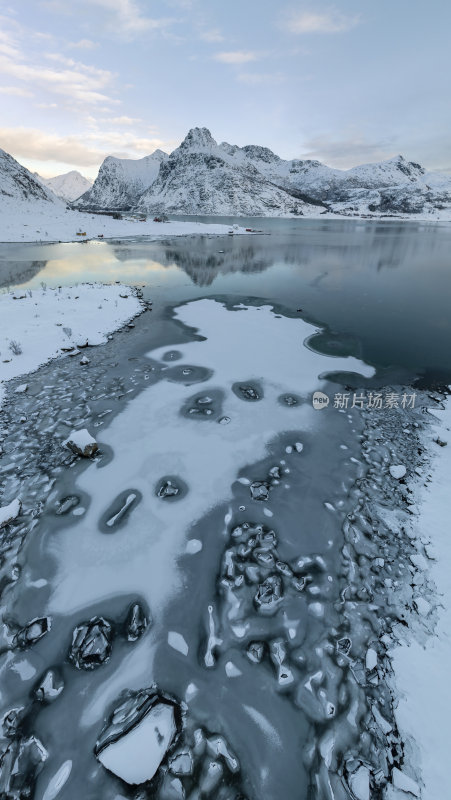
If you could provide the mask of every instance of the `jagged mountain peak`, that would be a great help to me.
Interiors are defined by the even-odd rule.
[[[216,147],[217,143],[212,136],[210,131],[205,127],[197,127],[190,129],[182,142],[179,149],[184,149],[182,150],[202,148]]]

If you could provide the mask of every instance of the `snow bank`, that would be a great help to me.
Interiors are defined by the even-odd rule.
[[[415,765],[419,770],[424,786],[421,800],[435,800],[447,796],[449,783],[449,721],[451,717],[451,694],[449,690],[449,669],[451,662],[451,540],[449,533],[451,465],[451,403],[448,399],[445,411],[433,411],[437,421],[433,424],[428,447],[436,450],[432,471],[432,479],[426,488],[422,487],[418,503],[420,512],[415,527],[419,542],[426,543],[426,553],[435,560],[430,561],[430,575],[437,589],[438,621],[433,633],[422,646],[417,640],[396,648],[393,654],[396,687],[399,695],[399,703],[396,713],[398,725],[405,738],[413,741]],[[430,627],[426,613],[421,618],[426,627]],[[448,444],[440,448],[436,442],[437,438]],[[412,787],[404,790],[412,792]],[[411,795],[401,794],[406,798]]]
[[[37,202],[33,207],[30,203],[30,210],[2,211],[0,219],[0,242],[34,242],[39,241],[52,242],[56,241],[67,242],[99,238],[107,238],[120,239],[128,237],[147,236],[155,239],[198,234],[226,235],[232,228],[228,225],[213,223],[209,224],[192,221],[186,222],[173,221],[160,223],[154,222],[152,217],[144,223],[132,218],[116,220],[110,216],[89,214],[75,211],[50,208]],[[234,234],[246,234],[245,228],[234,228]]]
[[[107,333],[114,331],[141,312],[142,306],[139,300],[128,287],[117,285],[84,284],[70,288],[33,290],[24,295],[20,290],[0,296],[0,406],[4,389],[2,383],[34,370],[51,359],[69,352],[77,354],[77,346],[105,343]]]

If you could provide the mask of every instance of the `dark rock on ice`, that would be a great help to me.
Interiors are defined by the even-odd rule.
[[[93,617],[92,619],[76,627],[73,632],[72,643],[69,654],[69,658],[77,669],[92,670],[106,662],[109,658],[111,654],[113,633],[110,623],[102,617]]]
[[[107,724],[100,735],[94,751],[97,758],[105,768],[130,785],[139,785],[151,780],[177,740],[182,726],[181,706],[173,699],[151,687],[137,691],[129,691],[113,712]]]
[[[260,400],[263,396],[263,392],[260,386],[256,384],[246,384],[234,383],[232,386],[232,391],[241,399],[252,402]]]
[[[77,455],[88,458],[93,456],[98,451],[98,445],[94,438],[89,433],[87,429],[83,429],[81,430],[77,430],[72,432],[65,442],[65,445]]]
[[[250,642],[246,651],[246,654],[250,661],[254,663],[260,663],[263,659],[265,651],[266,646],[264,642],[254,641],[255,642]]]
[[[24,705],[9,710],[4,716],[2,722],[2,728],[4,736],[8,738],[17,738],[18,730],[25,716],[26,712]]]
[[[262,584],[260,584],[254,599],[254,602],[258,611],[263,614],[273,614],[278,608],[283,597],[283,588],[281,578],[277,575],[269,575]]]
[[[0,797],[4,800],[20,800],[34,796],[34,786],[39,773],[48,756],[47,751],[39,740],[34,736],[12,741],[0,758]]]
[[[163,498],[171,497],[175,496],[179,494],[179,488],[169,480],[162,483],[157,493],[158,497]]]
[[[127,639],[132,642],[137,641],[144,633],[148,625],[148,619],[142,607],[139,603],[135,603],[130,607],[125,624],[125,631]]]
[[[257,481],[252,483],[250,487],[250,491],[252,499],[262,501],[266,501],[269,496],[269,486],[267,482],[261,481]]]
[[[176,752],[169,761],[169,770],[175,775],[180,776],[191,775],[193,771],[193,759],[191,751],[187,748]]]
[[[346,637],[344,637],[336,641],[336,643],[337,651],[346,655],[348,654],[352,646],[352,642],[350,638]]]
[[[73,495],[61,499],[57,504],[56,511],[56,515],[63,515],[67,513],[74,508],[79,504],[80,500],[77,496]]]
[[[41,639],[51,628],[51,617],[35,618],[15,634],[14,641],[14,646],[23,649],[33,645]]]

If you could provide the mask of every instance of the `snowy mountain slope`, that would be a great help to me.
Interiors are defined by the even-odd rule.
[[[70,172],[47,179],[43,178],[35,172],[35,177],[52,191],[59,197],[68,202],[73,202],[91,188],[93,182],[82,175],[75,169]]]
[[[51,191],[38,180],[24,167],[10,155],[0,148],[0,213],[5,213],[13,208],[17,214],[33,208],[47,211],[50,216],[52,211],[65,209],[65,204]]]
[[[162,163],[168,158],[167,154],[160,150],[156,150],[153,154],[137,160],[131,159],[121,159],[110,156],[103,161],[93,186],[78,199],[77,206],[81,208],[102,209],[118,209],[127,210],[137,204],[139,196],[155,181]]]

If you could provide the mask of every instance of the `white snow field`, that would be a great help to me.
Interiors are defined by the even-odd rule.
[[[78,346],[103,344],[107,341],[107,335],[122,326],[142,311],[143,306],[130,288],[123,285],[82,284],[74,287],[45,288],[24,293],[21,289],[0,295],[0,407],[4,390],[4,382],[35,370],[41,365],[58,356],[73,355],[81,359],[83,355],[77,351]],[[26,383],[18,388],[25,391]]]
[[[267,444],[279,432],[288,429],[315,430],[319,416],[308,401],[292,407],[282,406],[278,399],[282,392],[295,392],[303,396],[325,384],[317,376],[327,370],[354,370],[369,376],[374,371],[354,358],[336,358],[319,355],[303,346],[303,341],[316,329],[302,320],[279,317],[270,306],[250,307],[230,312],[221,302],[205,299],[184,304],[175,311],[175,318],[198,331],[206,339],[176,346],[182,355],[176,365],[199,365],[212,368],[214,374],[206,381],[192,385],[163,380],[137,395],[103,432],[98,445],[110,445],[116,456],[101,468],[91,463],[77,481],[77,487],[92,497],[88,509],[77,525],[77,535],[65,528],[46,541],[57,567],[48,607],[49,613],[68,614],[128,592],[146,599],[155,624],[122,663],[120,669],[93,694],[91,703],[82,716],[81,725],[97,722],[104,717],[106,705],[123,689],[141,689],[152,670],[154,643],[168,636],[161,623],[164,607],[181,587],[182,576],[177,562],[185,553],[192,525],[219,502],[227,502],[240,468],[265,456]],[[229,424],[188,418],[179,412],[193,395],[210,393],[219,388],[224,393],[223,411],[230,419]],[[128,525],[106,535],[98,528],[100,518],[122,492],[140,492],[143,500],[131,510]],[[169,503],[156,495],[159,482],[164,475],[177,475],[189,485],[186,496]],[[234,381],[258,380],[265,396],[256,404],[239,399],[230,388]],[[154,359],[161,359],[168,347],[161,347],[147,354]],[[303,458],[294,448],[289,458]],[[187,647],[196,646],[185,633]]]
[[[451,441],[451,404],[448,400],[444,411],[429,411],[437,418],[428,434],[427,450],[435,452],[430,483],[417,489],[419,514],[416,518],[414,529],[420,551],[425,551],[430,560],[430,577],[436,586],[438,619],[435,628],[429,617],[433,615],[431,606],[425,598],[418,609],[425,630],[430,633],[424,644],[415,640],[406,642],[392,652],[396,688],[399,702],[396,714],[398,725],[405,739],[410,740],[414,749],[411,756],[424,784],[421,794],[422,800],[444,800],[445,787],[449,787],[449,721],[451,717],[451,693],[449,689],[449,672],[451,661],[451,543],[450,529]],[[416,795],[410,788],[410,794],[402,791],[387,796],[387,800],[405,800]],[[437,445],[437,438],[446,446]]]

